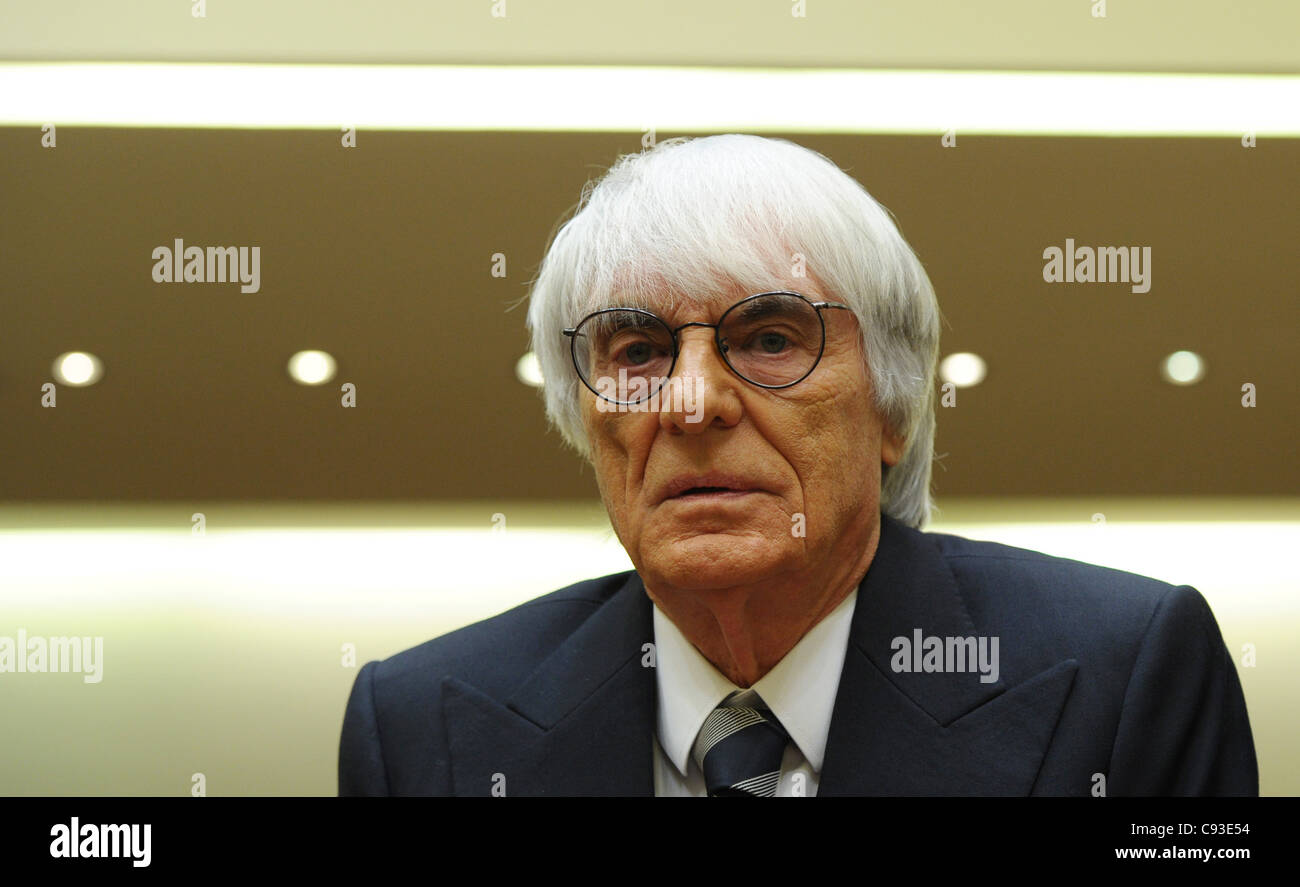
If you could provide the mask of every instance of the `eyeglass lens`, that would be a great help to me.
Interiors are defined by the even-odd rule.
[[[781,387],[799,381],[815,367],[824,346],[824,330],[818,311],[806,300],[791,294],[767,294],[742,301],[728,310],[719,323],[717,336],[725,360],[740,376],[763,387]],[[648,313],[623,309],[612,309],[591,315],[577,329],[573,339],[574,363],[584,382],[599,395],[622,402],[645,396],[659,389],[672,371],[674,360],[673,333],[664,321]]]

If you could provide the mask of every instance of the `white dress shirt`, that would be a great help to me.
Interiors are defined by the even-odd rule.
[[[786,747],[777,797],[816,795],[831,718],[846,653],[857,594],[857,588],[814,627],[772,669],[747,690],[737,687],[702,655],[656,605],[653,612],[657,695],[657,728],[654,746],[655,796],[707,796],[703,775],[690,754],[707,715],[726,699],[729,705],[753,705],[757,695],[786,729],[792,740]]]

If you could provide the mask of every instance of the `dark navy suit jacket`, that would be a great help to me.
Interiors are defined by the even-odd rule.
[[[817,795],[1094,795],[1127,795],[1257,795],[1257,761],[1240,681],[1212,613],[1196,589],[1012,547],[912,529],[884,516],[877,552],[859,589]],[[581,582],[360,669],[347,704],[339,749],[340,795],[489,795],[497,784],[509,795],[652,795],[657,683],[644,646],[653,641],[652,606],[635,572]],[[977,673],[895,672],[893,638],[913,638],[917,628],[927,637],[999,637],[1000,680],[984,684]]]

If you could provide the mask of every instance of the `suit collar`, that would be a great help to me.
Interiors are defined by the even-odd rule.
[[[1063,661],[1011,689],[1001,677],[994,683],[981,683],[979,672],[939,673],[897,671],[893,666],[894,638],[913,639],[918,628],[925,637],[979,637],[979,632],[935,538],[884,516],[876,554],[861,585],[818,790],[819,795],[1022,795],[1030,792],[1072,684],[1077,665],[1073,660]]]
[[[454,793],[461,795],[486,795],[499,785],[507,795],[653,795],[654,674],[646,645],[653,642],[651,604],[638,575],[633,572],[619,589],[587,619],[502,703],[458,679],[446,678],[443,687],[443,721],[447,729]]]
[[[653,642],[652,606],[638,573],[632,572],[618,591],[557,648],[508,699],[507,706],[544,729],[550,730],[585,703],[608,681],[631,666],[636,676],[653,680],[652,668],[640,664],[647,652],[642,646]]]
[[[1001,679],[994,683],[984,683],[977,672],[938,675],[921,671],[895,671],[891,662],[895,657],[894,638],[913,640],[918,629],[924,637],[977,637],[976,627],[957,586],[956,580],[932,538],[883,515],[880,536],[876,552],[859,591],[859,600],[854,614],[850,646],[872,663],[894,687],[937,722],[945,725],[1007,690]]]

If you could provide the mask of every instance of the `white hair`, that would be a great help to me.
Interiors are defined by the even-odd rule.
[[[723,280],[752,292],[781,288],[772,284],[801,274],[796,265],[821,284],[824,298],[848,304],[859,322],[876,411],[905,443],[898,465],[883,467],[880,510],[917,529],[931,518],[930,480],[935,424],[934,378],[941,319],[933,288],[921,264],[884,208],[857,182],[821,154],[783,139],[730,134],[664,140],[645,152],[621,156],[600,180],[587,182],[573,216],[556,231],[531,288],[527,322],[543,376],[547,415],[568,443],[589,460],[591,453],[581,418],[580,397],[587,392],[574,371],[564,330],[599,308],[621,305],[671,312],[675,298],[714,294]]]

